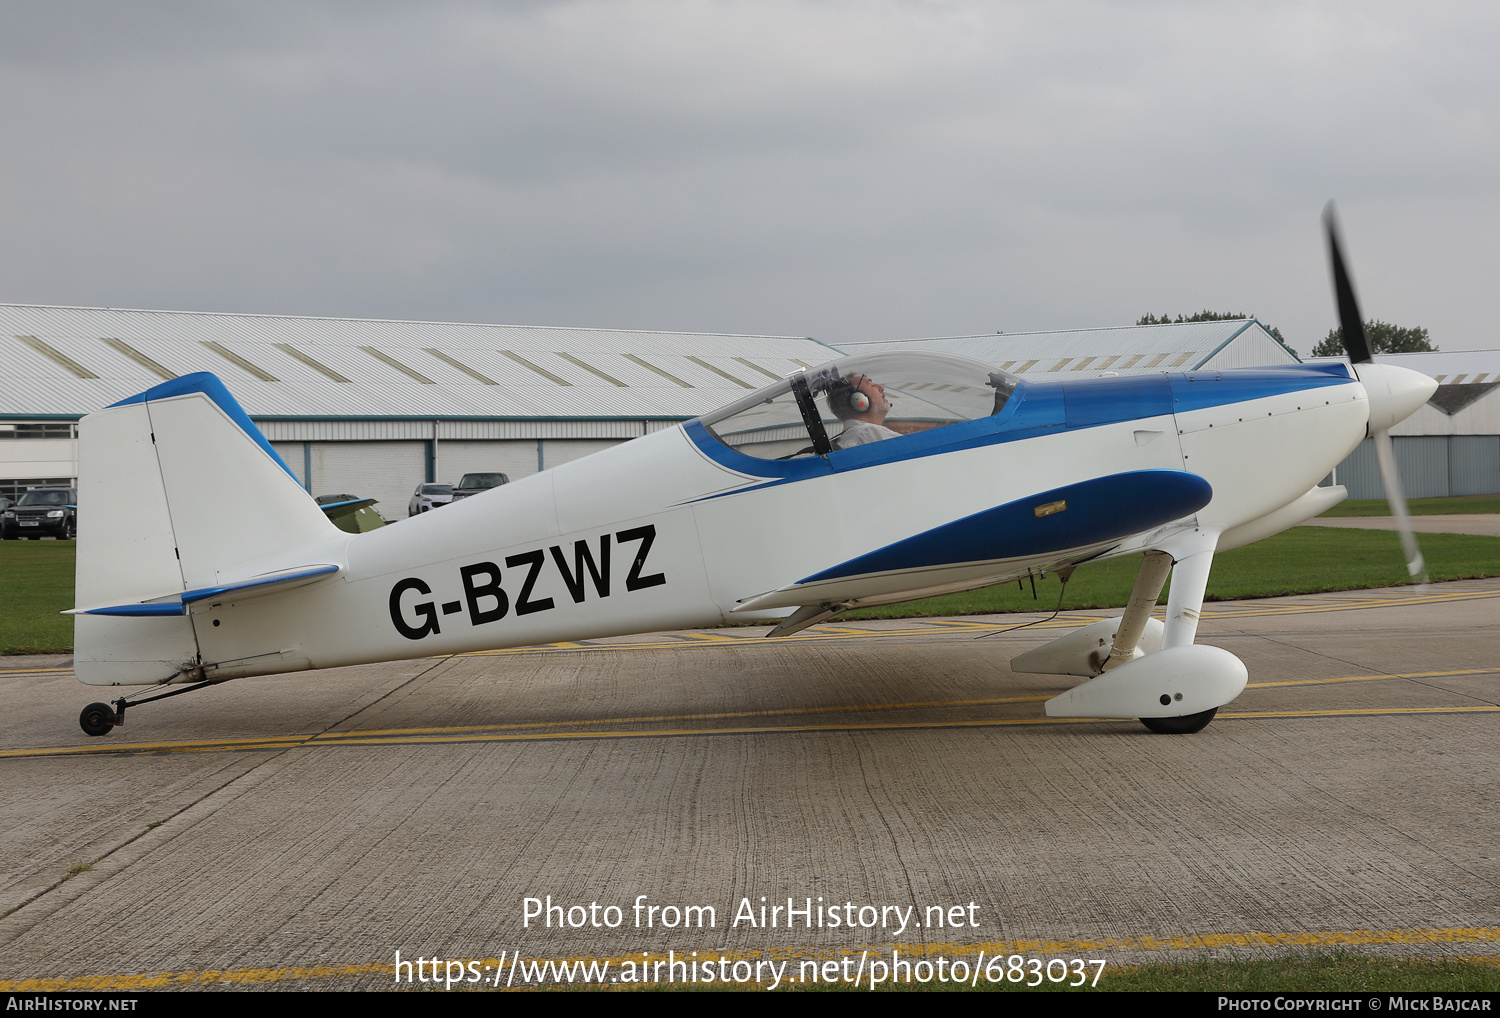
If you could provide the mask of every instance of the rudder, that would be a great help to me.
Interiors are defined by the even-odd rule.
[[[325,550],[343,533],[335,529],[216,376],[199,372],[170,381],[83,418],[79,428],[79,524],[76,573],[75,674],[89,684],[143,684],[188,677],[200,661],[192,619],[178,594],[289,567]],[[91,613],[110,606],[135,605],[128,615]],[[163,614],[150,613],[158,601]]]

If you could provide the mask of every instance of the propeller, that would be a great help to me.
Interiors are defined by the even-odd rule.
[[[1342,253],[1341,232],[1334,204],[1331,200],[1324,209],[1324,221],[1343,345],[1358,376],[1360,365],[1373,365],[1354,288]],[[1423,557],[1418,546],[1396,464],[1388,426],[1376,427],[1376,417],[1372,412],[1371,431],[1386,497],[1396,522],[1409,574],[1416,584],[1425,584],[1428,580]]]

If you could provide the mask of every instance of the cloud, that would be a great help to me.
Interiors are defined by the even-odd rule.
[[[1145,310],[1252,309],[1310,348],[1332,320],[1316,226],[1323,200],[1341,197],[1367,304],[1387,319],[1427,325],[1441,346],[1487,344],[1469,281],[1494,275],[1495,255],[1484,223],[1496,206],[1496,16],[1481,6],[1422,11],[1398,4],[611,2],[519,4],[11,5],[0,16],[0,126],[11,145],[0,171],[10,241],[0,253],[0,298],[16,301],[811,334],[827,340],[1128,323]]]

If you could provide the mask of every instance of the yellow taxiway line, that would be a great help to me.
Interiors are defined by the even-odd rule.
[[[1433,928],[1124,936],[1089,939],[1024,939],[970,943],[897,944],[903,957],[917,959],[942,956],[963,959],[1017,955],[1036,957],[1105,957],[1117,952],[1151,952],[1270,948],[1315,948],[1408,945],[1492,944],[1500,941],[1500,926],[1468,928]],[[119,992],[174,989],[196,986],[245,986],[369,976],[396,977],[394,963],[374,962],[358,964],[192,970],[146,973],[0,980],[0,993]],[[733,961],[833,961],[864,953],[883,960],[889,945],[862,945],[848,948],[800,947],[713,950],[711,955]],[[616,972],[625,963],[639,964],[644,957],[638,952],[614,957],[582,956],[564,957],[544,956],[555,963],[595,963]],[[509,958],[454,959],[473,963],[482,971],[494,971],[508,962]]]
[[[1037,717],[795,725],[723,726],[608,730],[575,730],[584,726],[635,725],[797,715],[970,707],[1046,701],[1050,694],[1011,697],[790,708],[751,711],[621,717],[598,719],[509,723],[492,725],[384,729],[231,739],[98,744],[77,746],[0,749],[0,758],[51,757],[125,753],[163,753],[264,750],[323,746],[448,744],[466,742],[511,742],[787,733],[1045,725],[1116,722],[1123,719]],[[1498,705],[1398,707],[1220,712],[1218,719],[1286,718],[1434,714],[1500,713]],[[1500,670],[1489,668],[1253,683],[1249,689],[1351,682],[1493,674]]]

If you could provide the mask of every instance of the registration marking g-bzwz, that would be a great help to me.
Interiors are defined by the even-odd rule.
[[[640,542],[624,582],[627,593],[666,584],[664,573],[641,574],[656,537],[656,527],[650,524],[598,537],[597,554],[588,539],[574,541],[571,566],[561,544],[505,556],[505,569],[527,568],[514,602],[516,617],[554,609],[557,603],[553,597],[534,598],[534,590],[550,558],[575,605],[586,599],[590,585],[599,599],[611,596],[611,535],[618,545]],[[453,615],[466,609],[472,627],[501,621],[512,609],[511,595],[502,587],[503,571],[496,562],[484,561],[460,566],[459,573],[464,595],[462,600],[445,601],[440,606],[433,600],[416,602],[403,610],[402,597],[409,591],[431,596],[433,588],[419,577],[405,577],[393,586],[389,600],[390,617],[396,630],[407,639],[416,640],[441,633],[439,615]]]

